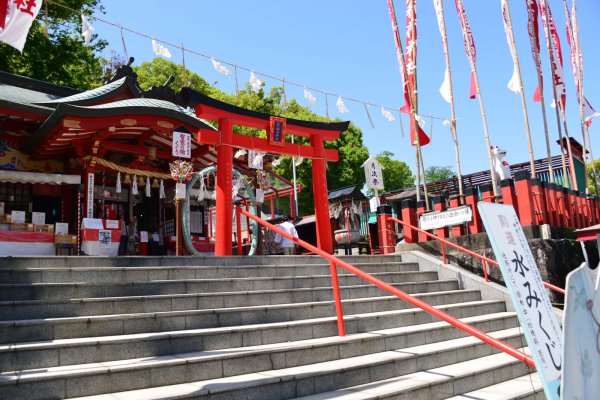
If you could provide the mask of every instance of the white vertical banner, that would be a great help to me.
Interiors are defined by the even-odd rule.
[[[94,173],[88,173],[87,186],[87,190],[86,192],[87,194],[86,199],[87,197],[86,210],[86,217],[89,218],[93,218],[94,193]]]
[[[383,172],[382,171],[384,168],[376,158],[371,156],[362,164],[365,172],[366,182],[368,188],[376,190],[384,190]]]
[[[521,326],[544,388],[547,399],[552,400],[559,400],[559,389],[562,370],[562,331],[558,320],[554,311],[534,258],[517,216],[512,206],[485,202],[479,202],[477,206],[500,267],[504,281],[509,292]]]
[[[187,158],[191,158],[191,134],[184,132],[173,131],[172,151],[172,155],[176,157]]]
[[[27,1],[8,1],[5,17],[5,21],[0,21],[0,41],[6,43],[22,52],[30,29],[33,22],[40,10],[42,5],[42,0],[29,0]]]

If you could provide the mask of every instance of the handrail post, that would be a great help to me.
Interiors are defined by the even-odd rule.
[[[337,268],[334,262],[330,261],[330,267],[332,278],[332,285],[337,318],[338,336],[345,336],[345,329],[343,317],[343,311],[339,286],[339,282],[337,272]]]
[[[441,249],[442,253],[443,261],[444,264],[447,264],[447,260],[445,248],[445,245],[442,241],[441,245]]]
[[[381,254],[389,254],[395,252],[395,239],[393,223],[389,219],[391,212],[391,205],[383,205],[378,207],[377,208],[377,215],[378,235],[380,244]]]
[[[488,269],[487,264],[488,264],[486,260],[484,259],[483,258],[482,262],[484,278],[487,283],[489,281],[488,274]]]
[[[242,239],[241,226],[241,218],[240,205],[237,205],[235,208],[236,227],[237,249],[237,255],[242,257],[243,253]]]

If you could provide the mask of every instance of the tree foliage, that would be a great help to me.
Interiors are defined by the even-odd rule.
[[[593,160],[593,166],[591,162],[587,164],[587,185],[589,192],[589,194],[594,196],[598,195],[597,187],[600,187],[600,159],[595,159],[597,160]],[[594,180],[594,168],[595,166],[596,175]]]
[[[98,55],[106,45],[105,41],[95,39],[88,46],[84,45],[81,35],[81,13],[89,15],[103,10],[99,0],[61,0],[63,7],[55,3],[48,3],[48,37],[45,36],[45,12],[43,7],[30,29],[23,53],[4,43],[0,43],[0,70],[63,85],[81,89],[89,89],[101,85],[102,67]]]
[[[383,151],[375,157],[381,164],[384,168],[382,172],[386,192],[394,190],[408,187],[413,185],[414,179],[412,172],[407,164],[401,161],[392,159],[394,153],[387,151]]]
[[[263,87],[257,94],[251,90],[249,84],[236,94],[225,93],[213,87],[200,76],[192,72],[186,70],[186,78],[189,82],[188,86],[202,93],[225,102],[252,110],[274,115],[304,120],[325,122],[327,119],[312,112],[308,108],[301,105],[293,98],[283,103],[283,87],[273,87],[266,93]],[[341,134],[339,138],[333,142],[326,143],[326,148],[337,148],[339,152],[339,161],[335,163],[328,163],[327,176],[328,188],[333,189],[356,184],[363,185],[365,181],[362,164],[368,157],[368,150],[363,144],[361,130],[351,123],[349,129]],[[171,88],[178,90],[183,86],[182,67],[170,61],[159,58],[155,58],[152,62],[142,64],[134,69],[138,75],[138,80],[143,89],[147,89],[152,86],[162,85],[172,75],[176,78]],[[314,210],[312,184],[312,165],[311,160],[304,160],[296,169],[297,182],[302,185],[303,189],[299,195],[299,211],[301,215],[312,214]],[[279,166],[275,167],[275,171],[287,179],[292,180],[292,157],[286,155]],[[265,137],[266,133],[257,129],[238,127],[234,127],[234,132],[248,135]],[[310,140],[304,137],[295,137],[295,143],[304,144],[309,144]]]
[[[453,178],[455,174],[450,166],[431,166],[425,169],[425,178],[427,183],[432,183],[436,182],[443,181]]]

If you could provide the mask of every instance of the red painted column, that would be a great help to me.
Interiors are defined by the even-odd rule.
[[[473,218],[472,221],[468,223],[468,230],[469,234],[474,234],[481,233],[483,230],[482,223],[477,209],[478,195],[477,189],[472,187],[465,190],[465,201],[466,205],[471,206]]]
[[[526,171],[520,171],[515,174],[515,188],[517,196],[520,222],[522,226],[527,226],[535,224],[535,217],[533,201],[532,188],[530,176],[530,173]]]
[[[271,218],[274,218],[275,216],[274,197],[270,199],[270,204]]]
[[[419,221],[420,217],[420,216],[424,214],[426,210],[426,204],[424,200],[421,200],[417,202],[417,221]],[[425,242],[429,240],[429,238],[424,234],[420,232],[418,232],[418,242]]]
[[[562,189],[563,204],[564,210],[564,215],[565,227],[572,228],[573,224],[573,220],[571,203],[570,196],[570,191],[568,188],[564,187]]]
[[[417,226],[416,205],[413,199],[408,199],[401,202],[401,220],[413,226]],[[417,232],[404,226],[404,238],[406,243],[413,243],[417,241]]]
[[[293,194],[290,194],[289,197],[290,210],[290,214],[295,220],[297,217],[297,216],[295,212],[294,198]]]
[[[556,219],[558,227],[566,227],[566,221],[564,201],[564,195],[562,190],[562,186],[558,185],[559,184],[554,184],[555,191],[556,205]]]
[[[479,186],[479,189],[481,193],[481,201],[488,202],[495,202],[494,195],[492,184],[484,184]]]
[[[576,229],[579,227],[579,211],[577,205],[577,193],[574,189],[569,189],[570,208],[571,218],[571,228]]]
[[[435,196],[434,198],[433,196],[434,210],[437,211],[442,211],[446,210],[445,196]],[[449,237],[449,231],[448,227],[444,227],[436,229],[436,236],[437,236],[444,239]]]
[[[546,206],[545,195],[544,191],[540,182],[537,178],[531,178],[531,190],[533,195],[533,199],[535,219],[535,224],[540,225],[548,223]]]
[[[561,220],[558,207],[558,201],[557,196],[558,198],[557,185],[554,183],[548,183],[548,190],[552,215],[551,217],[553,222],[552,221],[553,226],[560,227],[561,225]]]
[[[546,212],[546,222],[552,226],[556,226],[556,224],[553,207],[552,209],[553,200],[552,198],[553,194],[550,189],[549,183],[544,181],[540,182],[541,189],[544,194],[544,201]]]
[[[512,205],[517,215],[519,214],[514,181],[511,179],[505,179],[500,182],[502,197],[503,203],[506,205]]]
[[[232,255],[232,215],[233,211],[232,198],[233,153],[232,143],[233,135],[231,119],[219,119],[219,128],[221,139],[220,143],[217,147],[217,170],[216,203],[215,250],[215,256],[221,256]]]
[[[585,225],[585,206],[583,201],[582,192],[578,191],[577,190],[575,198],[576,200],[576,205],[578,212],[577,211],[578,217],[578,221],[577,219],[578,224],[577,228],[582,229]]]
[[[464,235],[465,228],[464,224],[460,224],[458,225],[454,225],[450,228],[451,234],[451,236],[455,237]],[[450,199],[450,208],[455,208],[460,206],[460,200],[458,197],[454,197]]]
[[[377,208],[377,218],[378,234],[381,252],[383,254],[390,254],[395,252],[395,230],[394,223],[389,218],[391,215],[391,205],[384,205]]]
[[[323,140],[320,135],[313,135],[311,138],[311,144],[314,151],[315,157],[312,161],[312,173],[313,191],[317,233],[318,247],[322,250],[331,254],[333,251],[333,247],[329,212],[325,157],[325,150]]]
[[[598,224],[599,219],[598,216],[598,210],[599,212],[598,203],[598,199],[595,195],[590,198],[592,218],[592,224]]]

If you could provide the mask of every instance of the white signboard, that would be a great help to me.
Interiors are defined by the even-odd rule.
[[[94,173],[88,173],[87,188],[87,196],[86,213],[86,217],[89,218],[93,218],[94,193]]]
[[[106,229],[119,229],[119,221],[117,220],[107,220],[106,219],[105,224]]]
[[[83,218],[82,221],[82,229],[104,229],[102,219],[88,218]]]
[[[433,212],[421,215],[419,223],[419,227],[424,230],[428,230],[470,222],[473,218],[471,206],[462,206],[459,207],[439,212]]]
[[[258,169],[263,169],[263,163],[264,153],[263,153],[259,151],[252,150],[248,150],[248,166],[249,168]]]
[[[112,240],[111,237],[112,234],[110,230],[99,230],[99,247],[102,248],[110,248]]]
[[[41,225],[45,224],[45,213],[43,212],[32,212],[32,223],[36,225]]]
[[[69,233],[68,231],[69,229],[69,225],[68,223],[58,222],[56,223],[55,224],[55,234],[58,235],[65,235]]]
[[[383,190],[384,188],[383,176],[382,171],[384,168],[375,157],[369,157],[366,162],[362,165],[365,171],[366,183],[368,188],[378,190]]]
[[[547,399],[554,400],[559,400],[558,389],[560,384],[562,360],[562,331],[550,301],[531,251],[517,216],[512,206],[479,201],[478,208],[495,254],[500,266],[506,286],[510,294],[528,345],[544,388]]]
[[[190,212],[190,232],[195,233],[203,233],[202,224],[203,219],[202,218],[202,212],[198,211],[194,211],[196,212]]]
[[[25,223],[25,211],[12,211],[11,214],[11,223]]]
[[[191,158],[191,134],[184,132],[173,131],[172,151],[172,155],[176,157]]]
[[[140,231],[140,242],[143,243],[147,243],[149,238],[149,236],[147,231]]]
[[[176,183],[175,198],[178,199],[185,199],[186,197],[186,184],[184,183]]]

